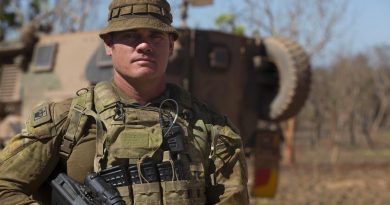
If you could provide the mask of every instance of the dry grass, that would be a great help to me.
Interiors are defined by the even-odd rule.
[[[373,149],[369,149],[363,146],[357,147],[340,146],[336,148],[325,145],[320,145],[313,149],[302,141],[297,143],[297,163],[293,166],[282,166],[281,169],[278,193],[274,199],[256,199],[252,200],[252,204],[269,205],[281,205],[285,204],[298,205],[364,205],[368,204],[377,205],[386,205],[390,204],[390,138],[382,138],[381,141],[377,141],[378,146]]]

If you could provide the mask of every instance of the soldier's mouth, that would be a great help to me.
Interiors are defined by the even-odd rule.
[[[133,61],[134,62],[144,62],[155,63],[155,60],[151,58],[138,58]]]

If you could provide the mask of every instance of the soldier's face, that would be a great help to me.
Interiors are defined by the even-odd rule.
[[[129,31],[114,33],[111,39],[105,42],[106,54],[112,56],[113,65],[115,70],[114,77],[115,79],[115,74],[119,74],[123,78],[129,82],[139,82],[162,79],[164,77],[169,57],[172,52],[174,42],[172,36],[166,33],[150,29],[136,29]]]

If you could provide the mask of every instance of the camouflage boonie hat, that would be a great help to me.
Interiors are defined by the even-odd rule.
[[[117,32],[141,28],[146,28],[155,29],[164,32],[173,33],[175,41],[178,37],[178,32],[171,26],[172,20],[171,9],[169,3],[165,0],[113,0],[109,7],[108,23],[107,27],[102,30],[99,35],[103,39],[108,34],[113,32]]]

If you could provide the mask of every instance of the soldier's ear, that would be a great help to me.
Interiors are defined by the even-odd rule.
[[[174,38],[172,34],[170,34],[169,37],[169,54],[172,55],[174,47],[174,42],[175,42]]]
[[[106,55],[111,56],[112,55],[113,45],[110,43],[106,43],[108,42],[104,41],[104,44]]]
[[[111,35],[109,35],[103,39],[105,49],[106,55],[110,56],[112,55],[113,43],[113,36]]]
[[[112,52],[113,46],[111,45],[106,44],[108,43],[104,43],[105,51],[106,55],[111,56],[112,56]]]

